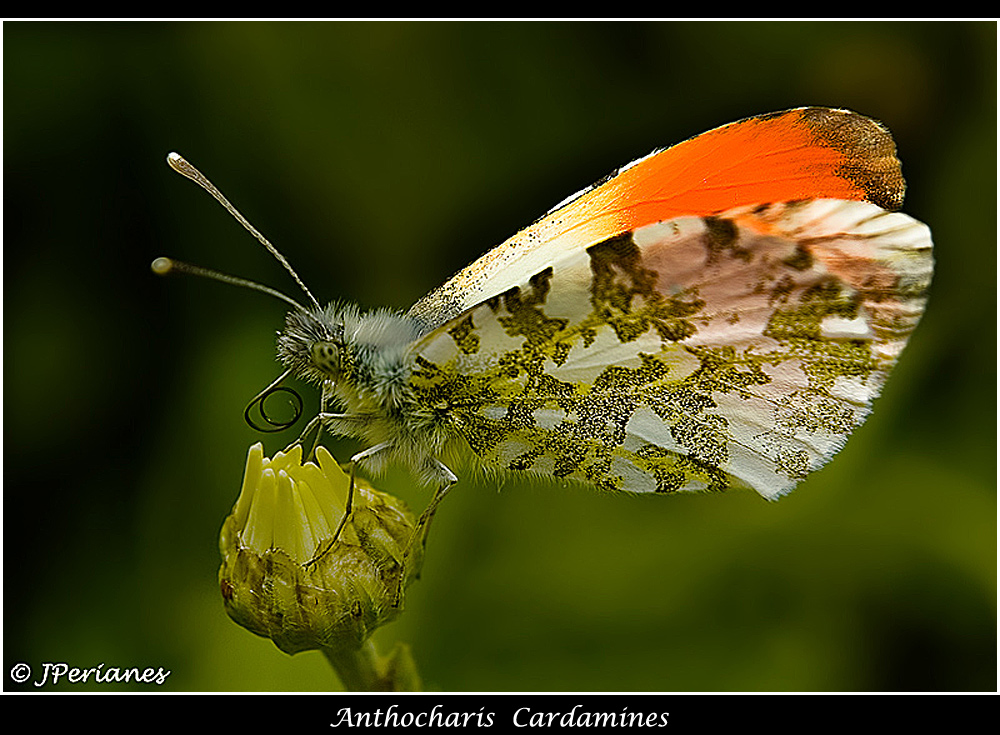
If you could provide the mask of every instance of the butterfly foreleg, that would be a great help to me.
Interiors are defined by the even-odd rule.
[[[304,447],[309,433],[315,431],[315,435],[310,452],[303,457],[303,461],[314,460],[316,455],[316,450],[320,443],[323,428],[322,423],[324,416],[328,416],[327,409],[331,396],[332,384],[329,380],[323,383],[318,414],[311,419],[296,439],[285,448],[284,453],[289,452],[294,446],[299,445]]]
[[[300,445],[304,446],[309,433],[316,430],[316,437],[311,450],[309,454],[302,459],[304,460],[315,457],[316,446],[318,446],[322,427],[320,423],[320,415],[316,415],[306,426],[296,439],[289,444],[283,451],[287,454],[295,445]]]
[[[333,382],[328,380],[323,382],[320,397],[319,413],[310,422],[303,434],[304,437],[312,425],[317,424],[316,435],[309,456],[314,458],[316,454],[316,450],[320,443],[323,430],[322,419],[322,415],[328,412],[328,407],[331,399],[333,388]]]

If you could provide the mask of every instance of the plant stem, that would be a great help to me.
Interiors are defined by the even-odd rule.
[[[421,682],[408,646],[399,642],[389,655],[384,657],[378,655],[373,642],[369,639],[357,649],[322,649],[325,655],[347,691],[421,691]]]

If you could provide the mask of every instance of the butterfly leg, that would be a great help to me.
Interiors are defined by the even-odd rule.
[[[350,460],[348,493],[343,515],[337,527],[332,536],[304,566],[308,567],[314,565],[333,548],[337,542],[342,531],[352,514],[357,462],[389,447],[389,443],[381,443],[354,455]]]
[[[319,413],[311,419],[296,439],[289,444],[284,450],[285,454],[296,445],[300,445],[304,448],[308,436],[312,430],[316,432],[310,451],[303,456],[303,461],[315,460],[316,450],[321,440],[323,428],[322,421],[330,417],[342,418],[346,415],[328,413],[328,407],[332,392],[333,385],[331,381],[325,381],[322,387],[320,399]]]
[[[434,459],[430,461],[435,465],[436,473],[442,477],[444,483],[435,493],[430,502],[419,518],[404,551],[403,557],[402,572],[399,578],[396,594],[393,606],[397,607],[401,604],[403,589],[408,576],[408,568],[411,556],[418,548],[422,554],[425,547],[430,525],[438,507],[450,490],[458,480],[457,476],[445,465],[438,460]]]
[[[319,412],[317,416],[312,420],[303,435],[305,435],[310,427],[315,423],[319,423],[316,429],[316,434],[309,456],[314,459],[316,455],[316,450],[320,443],[323,430],[322,420],[321,417],[328,412],[328,406],[331,396],[333,388],[333,382],[328,380],[323,382],[321,390]]]
[[[315,456],[315,450],[319,440],[320,433],[322,429],[321,425],[317,426],[320,422],[320,416],[316,415],[306,426],[297,438],[282,450],[287,453],[296,445],[304,445],[305,440],[309,433],[315,429],[318,432],[310,454],[303,457],[303,461]]]

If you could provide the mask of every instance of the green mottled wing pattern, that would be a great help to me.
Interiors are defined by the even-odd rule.
[[[551,252],[548,267],[435,329],[411,346],[411,389],[422,408],[440,415],[453,432],[463,437],[486,467],[583,481],[611,491],[660,492],[751,487],[768,499],[780,496],[837,452],[865,417],[922,313],[932,272],[930,232],[922,223],[864,202],[818,200],[738,209],[712,217],[687,217],[649,225],[579,250]]]

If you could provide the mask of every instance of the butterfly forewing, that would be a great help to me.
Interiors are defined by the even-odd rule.
[[[922,311],[932,266],[929,230],[916,221],[865,202],[819,200],[739,208],[709,217],[683,217],[641,226],[578,249],[562,249],[545,267],[438,327],[412,346],[412,387],[418,403],[439,414],[470,446],[486,467],[580,480],[604,489],[646,492],[752,487],[767,498],[777,497],[833,456],[865,417]]]
[[[905,186],[892,137],[880,123],[851,111],[817,107],[805,107],[753,117],[725,125],[639,159],[568,199],[499,246],[490,251],[413,306],[409,314],[434,327],[535,274],[565,251],[579,250],[616,235],[681,216],[706,216],[746,205],[826,198],[870,201],[889,211],[901,207]]]

